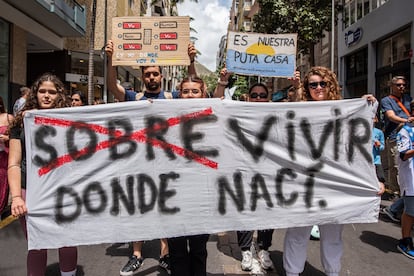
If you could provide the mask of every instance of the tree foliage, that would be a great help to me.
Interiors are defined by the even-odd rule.
[[[310,63],[314,66],[313,45],[320,41],[323,36],[324,31],[330,31],[331,27],[331,14],[332,0],[258,0],[260,8],[259,12],[253,17],[253,25],[255,32],[272,34],[289,33],[298,33],[298,50],[305,54],[310,54]],[[336,5],[335,17],[338,14],[339,6]]]

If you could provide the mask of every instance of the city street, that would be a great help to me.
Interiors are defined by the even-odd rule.
[[[21,218],[28,209],[33,222],[30,226],[31,248],[55,247],[87,243],[78,247],[77,276],[118,276],[132,254],[132,239],[148,239],[193,233],[309,225],[316,223],[344,223],[340,276],[414,276],[414,259],[408,243],[404,255],[396,248],[402,236],[400,224],[381,213],[376,223],[348,224],[374,220],[379,202],[377,181],[384,182],[388,190],[385,196],[412,195],[414,134],[414,0],[328,0],[314,1],[268,0],[113,0],[0,0],[0,207],[14,200],[13,213]],[[268,271],[248,272],[241,270],[242,253],[238,244],[236,231],[212,233],[207,244],[207,276],[286,276],[283,264],[285,229],[275,229],[269,253],[275,267]],[[0,209],[0,276],[27,276],[28,243],[19,221],[11,215],[8,205],[5,212]],[[160,240],[150,240],[143,244],[143,264],[133,276],[169,276],[168,272],[159,266]],[[300,250],[308,255],[304,271],[300,276],[324,276],[325,272],[320,259],[320,240],[309,240],[308,247]],[[58,249],[49,250],[45,276],[61,276]],[[44,267],[46,263],[30,258],[30,273],[34,264]],[[394,202],[382,195],[381,209]],[[404,222],[404,236],[410,231]]]
[[[341,275],[368,275],[412,275],[413,261],[399,253],[395,247],[400,236],[400,226],[392,222],[385,215],[381,215],[378,224],[356,224],[346,225],[343,235],[344,243],[344,252]],[[97,276],[109,275],[114,276],[119,275],[119,270],[126,262],[130,253],[128,244],[100,244],[102,245],[83,246],[79,247],[78,266],[78,275]],[[235,232],[212,234],[208,243],[208,276],[215,276],[226,275],[230,276],[239,275],[247,275],[249,274],[240,270],[239,260],[241,256],[237,244]],[[0,276],[26,276],[26,243],[18,221],[14,221],[0,230]],[[159,241],[151,241],[144,244],[143,252],[146,259],[142,268],[134,276],[155,275],[161,276],[168,275],[164,270],[158,267]],[[270,250],[271,257],[275,265],[275,270],[267,273],[269,276],[284,275],[282,264],[283,240],[285,230],[276,230],[273,237],[273,244]],[[303,275],[320,276],[324,275],[319,256],[319,241],[310,241],[308,251],[308,262]],[[59,276],[56,250],[49,250],[47,276]],[[383,205],[389,205],[391,201],[383,201]]]

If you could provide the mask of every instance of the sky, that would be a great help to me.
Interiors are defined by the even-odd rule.
[[[221,37],[227,34],[227,29],[229,22],[229,13],[232,0],[200,0],[196,3],[190,0],[186,0],[183,4],[178,4],[177,7],[179,16],[189,16],[195,19],[190,22],[190,27],[197,31],[197,33],[190,32],[190,36],[199,38],[195,43],[196,49],[202,54],[197,57],[197,61],[207,67],[209,70],[214,72],[216,69],[216,58]]]

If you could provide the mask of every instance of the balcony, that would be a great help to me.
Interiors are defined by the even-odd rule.
[[[85,6],[81,6],[76,0],[26,0],[22,1],[10,0],[3,0],[6,2],[39,23],[58,35],[62,37],[67,37],[84,36],[86,31],[86,11]]]
[[[243,15],[246,16],[248,15],[250,11],[252,6],[252,2],[250,1],[245,1],[243,8]]]

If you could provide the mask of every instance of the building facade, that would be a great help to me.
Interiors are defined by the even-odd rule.
[[[14,102],[19,96],[19,90],[21,86],[29,85],[39,75],[41,70],[56,73],[62,78],[70,60],[65,58],[65,37],[83,37],[86,33],[86,7],[84,1],[64,0],[28,0],[22,1],[0,0],[0,66],[0,94],[7,105],[9,112]]]
[[[392,77],[398,75],[403,75],[409,80],[414,79],[414,60],[413,56],[414,32],[413,24],[414,20],[414,1],[406,0],[347,0],[343,2],[344,8],[342,15],[339,19],[338,47],[339,67],[338,73],[340,81],[343,86],[344,97],[356,97],[368,93],[373,93],[379,100],[390,93],[389,83]],[[413,88],[409,81],[409,93],[413,95]]]
[[[0,0],[0,94],[7,104],[9,112],[14,102],[19,96],[19,87],[24,86],[30,86],[37,77],[46,71],[56,74],[66,85],[69,90],[78,89],[87,94],[88,90],[89,56],[92,17],[95,21],[95,27],[93,49],[93,86],[92,93],[95,98],[101,98],[108,102],[112,102],[114,98],[106,92],[105,77],[105,56],[103,51],[106,41],[111,38],[111,23],[113,17],[128,16],[165,16],[177,11],[171,5],[169,0],[148,1],[142,0],[26,0],[22,1],[8,0]],[[136,90],[140,90],[142,86],[140,74],[140,70],[127,67],[118,67],[118,76],[121,81],[129,81],[135,86]],[[165,71],[165,85],[171,84],[171,75],[175,73],[176,69],[167,67]],[[94,1],[96,5],[96,12],[95,17],[92,10]]]

